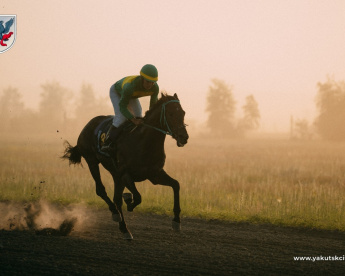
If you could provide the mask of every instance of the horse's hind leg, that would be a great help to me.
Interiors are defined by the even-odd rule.
[[[109,206],[109,210],[111,211],[113,216],[113,220],[118,222],[121,221],[121,216],[115,205],[108,196],[106,192],[105,188],[101,180],[100,172],[98,163],[96,163],[86,160],[93,178],[94,178],[96,185],[96,194],[102,198],[107,204]]]
[[[178,231],[181,229],[180,218],[180,211],[181,213],[180,204],[180,198],[179,196],[180,186],[179,182],[171,177],[163,170],[161,170],[158,174],[153,177],[149,178],[149,179],[154,185],[158,184],[172,187],[174,195],[174,206],[173,210],[174,214],[174,218],[172,222],[172,226],[174,230]]]
[[[136,206],[138,206],[141,202],[141,196],[137,189],[135,185],[135,183],[132,178],[129,174],[125,174],[122,178],[123,183],[132,194],[124,194],[124,199],[127,205],[127,210],[130,212],[132,212]],[[132,195],[133,193],[133,197],[132,199]]]

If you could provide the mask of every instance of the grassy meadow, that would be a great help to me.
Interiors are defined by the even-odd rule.
[[[164,169],[181,183],[181,202],[182,216],[238,221],[328,229],[345,230],[345,144],[316,141],[303,142],[274,139],[239,141],[213,140],[190,137],[190,142],[183,148],[178,148],[173,140],[168,136],[166,143],[167,162]],[[70,165],[58,157],[63,153],[63,137],[58,133],[49,138],[0,137],[0,201],[35,201],[41,199],[64,204],[75,203],[82,203],[99,208],[107,208],[106,204],[96,195],[94,182],[84,160],[82,162],[84,167]],[[173,200],[172,188],[155,186],[148,182],[137,183],[137,187],[142,196],[142,204],[136,208],[135,212],[154,212],[160,214],[172,214]],[[102,168],[102,179],[111,198],[113,197],[113,187],[111,175]],[[67,138],[72,145],[76,144],[77,135]]]

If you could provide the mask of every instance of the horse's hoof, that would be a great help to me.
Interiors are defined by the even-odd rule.
[[[131,233],[129,232],[123,234],[123,239],[131,241],[129,240],[133,240],[133,237]]]
[[[121,222],[122,220],[121,215],[119,214],[114,214],[113,212],[112,217],[113,221],[117,222]]]
[[[172,227],[174,231],[180,231],[181,229],[181,223],[174,221],[172,221]]]
[[[127,204],[131,203],[133,200],[133,195],[130,193],[123,193],[123,198],[126,203]]]
[[[133,212],[134,208],[129,205],[127,207],[127,211],[129,212]]]

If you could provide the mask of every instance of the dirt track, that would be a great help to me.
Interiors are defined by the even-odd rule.
[[[127,223],[134,237],[133,241],[124,241],[108,210],[90,210],[91,217],[85,222],[82,230],[75,230],[68,236],[54,236],[36,235],[34,231],[0,230],[0,275],[229,275],[233,274],[288,275],[309,275],[314,274],[343,275],[345,270],[345,261],[294,261],[293,256],[334,256],[343,257],[345,253],[345,234],[334,232],[285,228],[266,225],[255,225],[243,223],[230,223],[183,218],[182,230],[179,234],[171,230],[171,218],[163,216],[133,213],[126,213]]]

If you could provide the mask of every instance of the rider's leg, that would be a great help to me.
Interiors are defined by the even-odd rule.
[[[118,127],[122,124],[128,119],[123,116],[123,115],[120,110],[120,108],[119,103],[121,98],[120,96],[115,89],[115,88],[114,84],[110,89],[110,97],[113,107],[115,116],[113,120],[113,126]],[[138,118],[142,117],[142,108],[140,102],[138,98],[133,98],[131,99],[130,99],[127,107],[129,111],[133,114],[133,116]]]
[[[106,139],[103,146],[102,146],[101,150],[105,152],[115,152],[116,150],[116,141],[121,131],[122,130],[116,127],[112,124],[109,129],[106,136]]]
[[[116,92],[115,87],[115,85],[112,85],[110,89],[110,97],[113,107],[115,116],[114,117],[113,121],[113,125],[117,128],[123,123],[127,120],[126,119],[123,115],[120,110],[119,101],[120,103],[120,95]]]
[[[110,97],[113,107],[115,116],[114,117],[113,122],[107,133],[105,142],[101,149],[103,151],[107,152],[111,152],[116,150],[116,140],[118,137],[120,133],[119,126],[127,119],[121,114],[119,105],[120,99],[120,95],[116,92],[115,87],[115,85],[112,85],[110,89]]]

